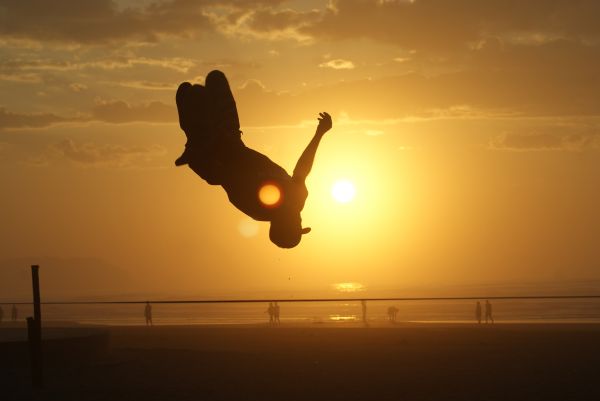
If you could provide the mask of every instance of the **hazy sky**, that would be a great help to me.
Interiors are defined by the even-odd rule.
[[[110,292],[181,294],[239,294],[251,291],[274,291],[289,295],[330,289],[334,283],[357,282],[369,289],[600,279],[600,2],[593,0],[442,0],[220,1],[0,0],[0,270],[26,269],[29,264],[46,262],[45,277],[66,293],[83,293],[97,287]],[[268,241],[268,224],[251,222],[229,203],[223,190],[205,183],[186,167],[173,166],[186,141],[178,123],[173,94],[181,81],[200,82],[215,67],[226,73],[236,96],[245,144],[265,153],[289,171],[314,132],[318,111],[330,112],[335,126],[324,138],[308,186],[310,191],[302,221],[313,229],[294,250],[280,250]],[[357,190],[355,201],[340,205],[330,195],[331,186],[337,179],[351,179]],[[9,291],[15,286],[3,279],[0,290]]]

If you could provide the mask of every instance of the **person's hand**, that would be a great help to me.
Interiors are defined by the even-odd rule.
[[[326,112],[321,112],[323,113],[319,113],[319,119],[318,117],[319,123],[317,129],[317,134],[323,135],[325,133],[332,128],[332,119],[330,115]]]

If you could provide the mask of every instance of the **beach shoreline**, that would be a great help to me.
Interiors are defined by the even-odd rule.
[[[109,344],[105,353],[90,360],[69,364],[69,352],[46,358],[45,390],[34,392],[29,388],[27,365],[9,367],[0,377],[2,388],[7,389],[8,399],[147,400],[370,400],[453,400],[583,400],[600,399],[600,391],[595,385],[596,368],[600,363],[600,325],[596,324],[450,324],[400,324],[364,327],[357,326],[285,325],[270,328],[266,325],[114,326],[102,328],[109,332]]]

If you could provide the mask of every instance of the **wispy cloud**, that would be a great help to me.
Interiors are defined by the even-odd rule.
[[[40,75],[36,73],[30,73],[19,71],[11,71],[9,72],[0,72],[0,81],[4,81],[20,83],[38,83],[42,82]]]
[[[94,120],[112,123],[121,123],[141,121],[146,122],[157,122],[157,123],[177,121],[177,112],[175,106],[156,101],[148,103],[138,104],[132,104],[119,100],[113,101],[99,101],[92,110],[91,116]]]
[[[50,113],[36,113],[30,114],[9,112],[5,109],[0,107],[0,129],[23,128],[38,128],[47,126],[58,123],[76,120],[76,118],[71,118],[71,119],[63,117]]]
[[[130,167],[149,162],[166,154],[166,149],[160,145],[142,146],[129,146],[110,144],[78,143],[71,139],[67,138],[53,145],[51,149],[61,156],[70,161],[83,165],[92,166],[115,167]]]
[[[177,111],[175,105],[170,105],[157,101],[147,103],[131,104],[121,100],[115,100],[107,101],[99,100],[90,112],[76,115],[67,116],[63,116],[51,113],[18,113],[12,112],[0,107],[0,129],[43,128],[58,124],[101,122],[117,124],[135,122],[162,123],[177,122]]]
[[[134,57],[116,56],[109,58],[83,61],[81,60],[72,60],[64,59],[60,60],[48,59],[35,59],[37,60],[18,58],[0,62],[0,71],[6,73],[15,72],[65,72],[95,69],[107,70],[130,69],[140,66],[147,66],[158,67],[184,73],[197,66],[197,62],[191,59],[178,57],[166,58]]]
[[[161,35],[183,35],[190,32],[200,32],[211,30],[212,23],[203,11],[212,1],[202,0],[193,2],[182,0],[175,0],[153,3],[147,7],[118,9],[112,1],[75,2],[71,0],[57,0],[50,2],[43,0],[30,0],[26,2],[5,2],[0,17],[0,35],[8,38],[77,43],[103,43],[122,40],[137,40],[147,42],[157,41]]]
[[[69,86],[70,89],[74,92],[82,92],[88,89],[87,85],[78,83],[71,83]]]
[[[532,133],[528,134],[506,133],[493,137],[490,143],[490,148],[496,150],[519,151],[581,151],[587,149],[596,149],[600,148],[600,135],[594,132],[585,134],[579,133],[562,134],[564,135],[549,133]]]
[[[345,70],[354,69],[355,67],[354,63],[352,61],[343,59],[334,59],[319,64],[319,67],[324,68],[329,68],[339,70]]]
[[[151,90],[165,90],[170,91],[174,93],[179,85],[175,83],[162,82],[148,81],[121,81],[119,82],[110,82],[111,84],[118,85],[124,87],[136,89]]]

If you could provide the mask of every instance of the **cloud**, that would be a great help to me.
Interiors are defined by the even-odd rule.
[[[74,119],[65,118],[51,113],[39,113],[35,114],[17,113],[8,111],[4,108],[0,107],[0,129],[15,128],[36,128],[45,127],[53,124],[70,121]]]
[[[117,124],[134,122],[163,123],[177,122],[177,111],[175,105],[170,105],[157,101],[146,103],[134,104],[130,104],[121,100],[115,100],[111,101],[100,101],[92,108],[91,112],[75,116],[61,116],[51,113],[14,113],[0,107],[0,129],[43,128],[62,123],[87,123],[96,121]]]
[[[91,166],[120,167],[127,167],[149,162],[166,154],[166,149],[159,145],[143,146],[129,146],[109,144],[99,144],[87,143],[79,144],[69,138],[67,138],[51,146],[51,149],[66,159],[79,164]]]
[[[372,1],[362,0],[332,0],[329,5],[313,23],[304,28],[304,33],[320,38],[339,39],[350,39],[367,38],[379,41],[392,43],[405,48],[422,50],[447,52],[461,48],[465,48],[468,44],[488,36],[508,35],[515,37],[541,38],[545,36],[576,39],[596,37],[600,32],[600,26],[595,22],[600,12],[600,3],[592,0],[560,0],[549,2],[542,0],[521,1],[517,0],[495,1],[465,0]]]
[[[120,100],[113,101],[103,101],[96,104],[92,110],[91,116],[93,120],[111,123],[144,122],[149,122],[160,123],[177,121],[177,112],[175,106],[156,101],[148,103],[132,105]]]
[[[272,104],[287,110],[275,118],[251,105],[245,119],[253,124],[298,122],[310,102],[309,95],[318,97],[326,108],[344,109],[361,118],[400,118],[408,116],[425,116],[433,110],[448,110],[463,105],[477,112],[491,110],[536,115],[596,115],[600,109],[600,82],[596,76],[600,68],[600,26],[593,17],[600,14],[600,2],[582,0],[530,1],[431,0],[405,1],[334,0],[318,9],[294,9],[298,4],[284,1],[182,0],[160,1],[141,8],[120,8],[108,0],[81,3],[71,0],[21,2],[10,0],[0,4],[0,43],[32,39],[100,43],[114,41],[157,40],[166,34],[187,37],[209,30],[269,40],[280,38],[311,38],[319,42],[364,39],[390,43],[403,49],[391,53],[397,63],[409,61],[420,73],[325,86],[291,96],[250,89],[241,91],[241,97],[257,101],[265,111]],[[235,60],[224,60],[214,63],[182,57],[141,57],[124,50],[113,56],[92,51],[66,60],[64,54],[31,58],[31,52],[0,60],[0,80],[30,84],[36,91],[50,94],[68,88],[71,81],[87,85],[90,97],[96,91],[106,96],[97,83],[108,83],[141,90],[170,90],[176,86],[172,83],[211,68],[229,68],[245,79],[251,75],[241,69],[258,70],[256,62],[243,66]],[[145,121],[176,121],[173,105],[132,105],[116,101],[97,106],[92,112],[93,118],[109,122]],[[341,69],[357,68],[352,61],[340,58],[319,63],[320,68]],[[97,30],[78,29],[84,20]],[[50,84],[38,89],[35,83]],[[88,59],[100,53],[101,59]],[[13,35],[29,39],[12,39]],[[378,99],[367,103],[363,99]]]
[[[182,35],[190,31],[204,31],[210,29],[211,22],[202,12],[208,1],[193,2],[181,0],[153,3],[145,8],[128,8],[120,10],[116,7],[116,3],[110,0],[99,0],[84,2],[76,0],[57,0],[50,2],[43,0],[30,0],[26,2],[15,0],[6,0],[0,6],[0,35],[12,38],[26,38],[47,41],[86,43],[98,43],[119,40],[136,39],[142,41],[156,41],[160,35]]]
[[[596,72],[592,54],[594,49],[577,44],[575,49],[570,43],[554,43],[536,47],[529,52],[515,47],[509,52],[530,53],[532,70],[527,69],[527,63],[504,60],[497,57],[499,69],[488,67],[492,59],[483,54],[473,69],[427,76],[417,73],[340,82],[304,89],[296,93],[271,91],[256,79],[246,79],[245,84],[234,89],[242,127],[296,124],[311,117],[315,112],[325,110],[334,114],[345,111],[357,119],[387,119],[418,120],[552,117],[561,116],[586,117],[600,115],[600,81],[594,79]],[[120,99],[99,101],[90,109],[82,109],[77,116],[62,116],[58,113],[20,114],[0,108],[0,128],[43,127],[59,123],[98,121],[117,124],[130,122],[177,123],[177,113],[174,101],[162,102],[157,100],[143,103],[130,103]],[[175,86],[167,82],[124,79],[111,83],[138,89],[175,90]],[[544,69],[540,60],[545,57],[552,62]],[[559,59],[553,52],[566,56],[573,55],[574,59]],[[567,73],[559,67],[573,69]],[[319,99],[317,111],[314,99]],[[158,90],[155,96],[164,96]]]
[[[121,86],[135,89],[152,90],[167,90],[175,93],[179,84],[164,82],[142,81],[123,81],[121,82],[114,82],[114,84]]]
[[[311,117],[315,112],[325,110],[336,115],[343,111],[360,120],[388,120],[419,121],[451,119],[519,118],[542,117],[587,117],[599,115],[600,99],[597,95],[600,90],[599,82],[582,80],[579,76],[569,75],[554,79],[542,70],[537,74],[513,71],[491,71],[487,70],[461,71],[427,77],[423,75],[414,73],[396,76],[340,82],[308,89],[295,93],[270,91],[260,81],[249,79],[240,87],[234,89],[242,127],[270,126],[296,124]],[[135,122],[162,123],[177,123],[178,117],[174,102],[153,101],[142,103],[130,103],[120,99],[110,100],[100,100],[89,110],[82,109],[76,116],[65,116],[54,113],[26,114],[12,112],[0,107],[0,129],[42,127],[60,123],[80,123],[96,121],[117,124]],[[121,81],[120,85],[131,87],[157,90],[168,89],[169,84],[141,81]],[[319,99],[317,110],[314,99]]]
[[[282,1],[270,0],[220,0],[170,0],[153,2],[143,7],[118,7],[114,0],[98,0],[82,2],[78,0],[55,0],[51,2],[44,0],[29,0],[25,2],[17,0],[5,0],[0,5],[0,37],[6,40],[34,40],[46,42],[97,44],[120,41],[156,42],[164,36],[172,36],[187,37],[217,30],[215,16],[220,16],[219,21],[232,24],[247,11],[278,5]]]
[[[5,81],[19,83],[40,83],[42,80],[39,74],[33,73],[25,73],[21,71],[12,71],[10,72],[0,72],[0,81]],[[1,65],[0,68],[1,71]]]
[[[87,85],[78,83],[71,83],[69,86],[70,89],[74,92],[82,92],[88,89]]]
[[[576,40],[595,39],[600,33],[600,25],[596,22],[600,11],[600,3],[593,0],[528,0],[483,1],[479,0],[389,0],[332,0],[315,9],[298,9],[298,4],[280,0],[195,0],[167,0],[153,2],[143,7],[120,7],[112,0],[99,0],[83,2],[76,0],[29,0],[25,2],[17,0],[4,0],[0,6],[0,39],[8,43],[29,40],[75,43],[101,43],[121,41],[155,42],[166,36],[190,37],[208,32],[221,32],[231,35],[251,36],[268,40],[293,39],[301,41],[327,39],[338,40],[366,38],[395,44],[404,48],[442,52],[465,47],[486,37],[502,36],[508,39],[535,44],[551,38],[564,38]]]
[[[397,119],[417,121],[452,119],[516,118],[570,116],[577,117],[598,116],[600,108],[600,84],[595,81],[587,81],[571,74],[561,76],[557,71],[555,80],[545,72],[500,71],[480,70],[461,71],[429,76],[414,73],[378,78],[339,82],[310,89],[297,93],[276,93],[268,90],[259,85],[249,85],[235,92],[242,126],[260,126],[293,124],[306,119],[315,111],[315,99],[319,99],[318,108],[335,114],[344,111],[358,119]]]
[[[354,69],[355,67],[354,63],[352,61],[341,59],[335,59],[319,64],[319,67],[324,68],[329,68],[333,69],[340,70]]]
[[[581,151],[585,149],[595,149],[600,148],[600,136],[596,133],[589,133],[585,134],[579,133],[568,133],[563,135],[543,132],[545,133],[517,134],[519,133],[505,133],[493,138],[490,143],[490,148],[496,150],[523,151]]]
[[[267,92],[266,87],[260,80],[254,79],[251,79],[247,80],[241,85],[239,89],[243,90],[258,92]]]
[[[291,39],[300,42],[311,42],[312,37],[303,32],[314,20],[320,18],[321,12],[317,10],[300,11],[292,9],[259,8],[250,12],[234,26],[230,26],[225,30],[232,34],[241,35],[270,40],[274,40]]]
[[[172,70],[177,72],[186,73],[191,69],[198,65],[195,61],[187,58],[175,57],[156,58],[115,55],[113,57],[87,61],[83,61],[76,56],[73,61],[64,59],[58,60],[36,58],[32,59],[14,58],[0,62],[0,71],[7,74],[13,73],[18,74],[41,72],[67,72],[97,69],[104,70],[132,69],[139,66],[144,66],[157,67]]]

